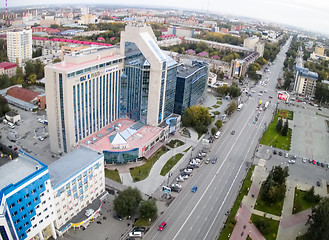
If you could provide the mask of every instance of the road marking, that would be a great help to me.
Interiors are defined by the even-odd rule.
[[[186,219],[177,232],[173,239],[174,240],[175,240],[178,235],[195,210],[196,208],[199,204],[206,193],[216,177],[217,177],[218,172],[219,172],[223,165],[226,161],[229,155],[233,149],[235,145],[236,141],[232,145],[229,151],[226,155],[225,159],[223,160],[221,165],[215,174],[200,198]],[[246,121],[242,129],[237,137],[238,140],[243,131],[247,125],[248,121]],[[225,198],[222,204],[224,203],[231,188],[232,188],[233,182],[230,187],[229,192],[227,193]],[[253,115],[253,112],[250,113],[249,118]],[[241,164],[239,170],[239,172],[241,168],[243,164]],[[236,174],[234,181],[235,181],[236,178],[237,176]],[[215,219],[216,221],[218,214]],[[211,228],[209,228],[208,233],[210,229]],[[206,219],[207,220],[208,216]]]

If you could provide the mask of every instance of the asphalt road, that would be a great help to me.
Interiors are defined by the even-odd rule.
[[[145,239],[189,239],[187,240],[195,239],[199,240],[212,239],[216,239],[226,219],[225,213],[231,208],[235,200],[247,171],[247,166],[246,162],[251,162],[254,151],[265,127],[264,123],[269,124],[276,106],[276,92],[275,88],[277,79],[281,73],[286,52],[289,47],[285,46],[278,55],[273,65],[269,67],[271,73],[264,75],[264,81],[268,76],[269,80],[268,86],[258,85],[254,86],[255,93],[245,102],[242,110],[234,113],[230,120],[223,127],[221,137],[213,143],[208,157],[213,158],[215,155],[218,159],[217,164],[203,164],[193,175],[187,182],[185,187],[145,236]],[[259,100],[266,101],[270,100],[272,101],[267,110],[261,112],[257,122],[253,123],[256,114],[256,110]],[[166,228],[161,232],[157,230],[158,225],[163,221],[167,222]],[[259,97],[258,95],[259,91],[266,89],[268,92]],[[193,186],[197,186],[198,190],[194,193],[190,192]],[[231,134],[231,130],[235,130],[235,135]],[[268,96],[273,96],[273,99],[269,99]]]

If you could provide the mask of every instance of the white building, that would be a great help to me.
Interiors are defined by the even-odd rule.
[[[26,154],[21,152],[18,158],[7,163],[0,167],[0,218],[0,239],[38,239],[42,240],[50,237],[57,238],[55,230],[54,223],[56,216],[54,209],[52,188],[51,187],[47,166]]]
[[[74,227],[87,226],[90,220],[96,217],[102,205],[102,199],[106,196],[105,187],[104,160],[104,155],[82,146],[56,161],[48,166],[51,185],[53,189],[55,214],[56,215],[55,226],[57,232],[60,236],[66,232],[69,228]],[[93,209],[91,214],[88,216],[84,214],[77,214],[81,212],[85,213],[88,209]]]
[[[77,143],[118,118],[120,77],[122,73],[123,65],[123,56],[119,54],[119,50],[115,47],[96,49],[94,48],[84,49],[79,53],[64,56],[64,61],[60,63],[49,65],[45,68],[45,75],[48,116],[49,122],[49,131],[51,151],[55,153],[62,152],[69,152],[74,149]]]
[[[11,32],[7,32],[7,52],[8,58],[10,62],[18,64],[21,68],[24,62],[28,60],[32,59],[32,29],[28,30],[24,29],[25,30],[16,30]]]
[[[311,98],[315,96],[316,85],[318,78],[318,74],[314,72],[309,71],[307,68],[295,67],[296,71],[296,75],[294,84],[293,91],[300,95]]]
[[[255,44],[259,41],[259,37],[255,36],[254,36],[244,39],[243,47],[250,49],[254,49],[255,48]]]

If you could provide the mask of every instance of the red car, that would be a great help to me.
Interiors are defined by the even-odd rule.
[[[162,222],[158,228],[158,230],[162,231],[165,227],[166,226],[166,222]]]
[[[316,165],[316,161],[314,160],[311,162],[315,165]]]

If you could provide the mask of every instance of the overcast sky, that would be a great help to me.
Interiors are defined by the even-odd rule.
[[[132,7],[137,5],[155,6],[159,6],[171,8],[184,8],[215,11],[224,14],[231,14],[250,17],[258,19],[273,21],[301,27],[310,30],[322,32],[329,35],[329,0],[233,0],[168,0],[164,1],[144,0],[122,0],[118,1],[108,0],[69,0],[71,1],[63,0],[8,0],[8,7],[47,4],[69,4],[94,4],[124,4]],[[4,5],[4,1],[1,1],[1,8],[5,7]]]

